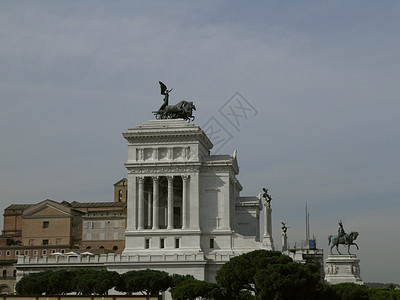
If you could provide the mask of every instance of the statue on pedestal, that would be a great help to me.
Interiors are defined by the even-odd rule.
[[[343,227],[342,221],[340,220],[339,222],[338,235],[329,235],[328,238],[329,243],[327,244],[329,245],[332,243],[330,250],[330,253],[333,254],[332,251],[333,247],[336,246],[337,251],[340,255],[339,247],[338,249],[339,244],[346,245],[348,246],[348,254],[352,254],[350,252],[350,246],[354,244],[357,248],[358,251],[359,249],[358,245],[353,241],[357,239],[357,238],[359,234],[358,232],[353,231],[348,234],[345,231]]]
[[[343,226],[341,219],[338,223],[338,235],[331,235],[328,237],[329,245],[332,244],[330,248],[330,254],[325,261],[326,266],[325,271],[325,281],[330,284],[336,284],[345,283],[349,282],[359,284],[363,284],[360,274],[360,265],[359,267],[360,259],[359,260],[356,255],[350,253],[350,246],[355,245],[359,251],[358,245],[354,241],[358,236],[358,232],[352,230],[350,233],[346,233]],[[342,255],[338,248],[339,244],[347,245],[349,255]],[[333,255],[332,250],[335,245],[339,255]]]
[[[193,121],[195,117],[192,114],[193,110],[196,110],[196,108],[192,101],[188,102],[188,101],[183,100],[174,105],[169,105],[169,94],[173,89],[168,90],[165,84],[160,81],[159,82],[161,90],[161,95],[164,95],[163,102],[162,106],[160,107],[158,111],[153,111],[153,113],[157,119],[174,119],[181,118],[188,121]]]
[[[282,229],[282,251],[286,251],[288,249],[287,242],[287,229],[291,227],[287,227],[285,223],[283,222],[281,222],[283,226],[281,227]]]
[[[282,234],[286,235],[287,231],[288,228],[291,228],[289,227],[287,227],[285,223],[283,222],[281,222],[283,226],[282,227]]]
[[[266,204],[267,208],[271,209],[269,208],[271,208],[271,204],[272,198],[268,193],[269,189],[263,188],[263,198],[264,198],[267,205]]]
[[[269,189],[263,188],[263,195],[262,195],[265,201],[264,202],[265,209],[264,210],[264,228],[263,243],[264,249],[271,250],[275,251],[274,243],[273,245],[272,230],[272,215],[271,201],[272,199],[268,192]],[[261,192],[259,195],[259,199],[261,200]]]

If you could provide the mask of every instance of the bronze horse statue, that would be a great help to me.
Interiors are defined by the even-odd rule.
[[[157,113],[160,117],[162,119],[172,119],[181,118],[188,121],[193,121],[195,117],[192,114],[194,109],[195,110],[197,109],[196,108],[192,101],[188,102],[188,101],[183,100],[174,105],[169,105],[164,108],[165,109],[160,109]]]
[[[359,234],[358,232],[350,232],[349,234],[345,233],[344,236],[340,237],[337,235],[329,235],[328,238],[329,242],[328,245],[332,244],[330,248],[330,253],[332,254],[332,249],[335,245],[337,250],[337,251],[340,255],[341,254],[338,248],[339,243],[340,244],[349,246],[348,247],[348,253],[351,254],[350,251],[350,246],[354,244],[357,248],[358,251],[359,249],[358,245],[353,241],[357,239],[357,238]]]

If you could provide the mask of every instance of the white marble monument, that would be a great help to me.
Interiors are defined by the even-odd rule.
[[[110,254],[88,259],[81,258],[61,260],[50,258],[38,259],[27,257],[19,257],[17,265],[18,279],[27,274],[48,269],[90,267],[105,268],[119,273],[150,268],[165,271],[171,274],[190,274],[199,280],[214,281],[217,270],[233,257],[258,249],[273,249],[270,210],[266,209],[267,239],[262,243],[260,239],[260,216],[262,205],[260,196],[241,197],[240,193],[243,188],[236,177],[239,172],[236,151],[231,155],[211,155],[210,150],[213,145],[201,128],[182,119],[167,119],[163,120],[152,120],[128,130],[123,135],[127,142],[128,150],[128,159],[125,165],[127,172],[128,187],[127,208],[127,227],[125,233],[125,248],[122,255]]]
[[[125,165],[127,172],[128,186],[126,244],[123,256],[129,257],[129,263],[123,266],[119,263],[115,265],[117,270],[150,267],[166,271],[170,273],[191,274],[202,280],[213,281],[217,270],[232,257],[257,249],[271,249],[271,244],[260,243],[259,221],[262,207],[261,200],[256,197],[239,197],[242,187],[236,177],[239,171],[236,154],[230,155],[209,155],[213,145],[201,128],[180,119],[168,119],[166,120],[152,120],[128,130],[123,135],[128,144],[128,160]],[[147,256],[148,261],[135,261],[137,257]],[[270,226],[268,232],[272,243],[272,234]],[[113,269],[111,265],[107,268]]]

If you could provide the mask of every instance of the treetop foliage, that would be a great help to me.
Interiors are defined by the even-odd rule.
[[[170,275],[166,272],[148,269],[132,271],[121,274],[105,270],[93,269],[84,269],[49,271],[31,274],[23,277],[16,285],[16,291],[18,295],[61,295],[69,293],[74,293],[84,295],[106,295],[110,289],[114,288],[118,291],[129,294],[140,293],[144,295],[159,295],[162,291],[170,290],[173,299],[178,300],[210,299],[219,300],[231,299],[241,300],[260,299],[264,300],[305,299],[311,300],[318,299],[330,300],[395,299],[400,299],[400,290],[386,289],[370,289],[366,286],[349,283],[330,285],[320,281],[318,266],[311,264],[304,265],[294,262],[291,258],[276,251],[255,250],[251,252],[235,257],[221,267],[216,276],[217,283],[211,283],[195,279],[192,275]]]

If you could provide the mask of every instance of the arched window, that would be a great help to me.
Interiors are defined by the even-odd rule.
[[[18,250],[16,250],[15,253],[16,256],[20,255],[20,251]]]
[[[121,202],[122,202],[122,190],[119,190],[119,196],[118,201]]]
[[[14,270],[13,273],[13,277],[16,277],[17,270]]]
[[[3,270],[3,277],[6,278],[7,276],[7,271],[5,270]]]

